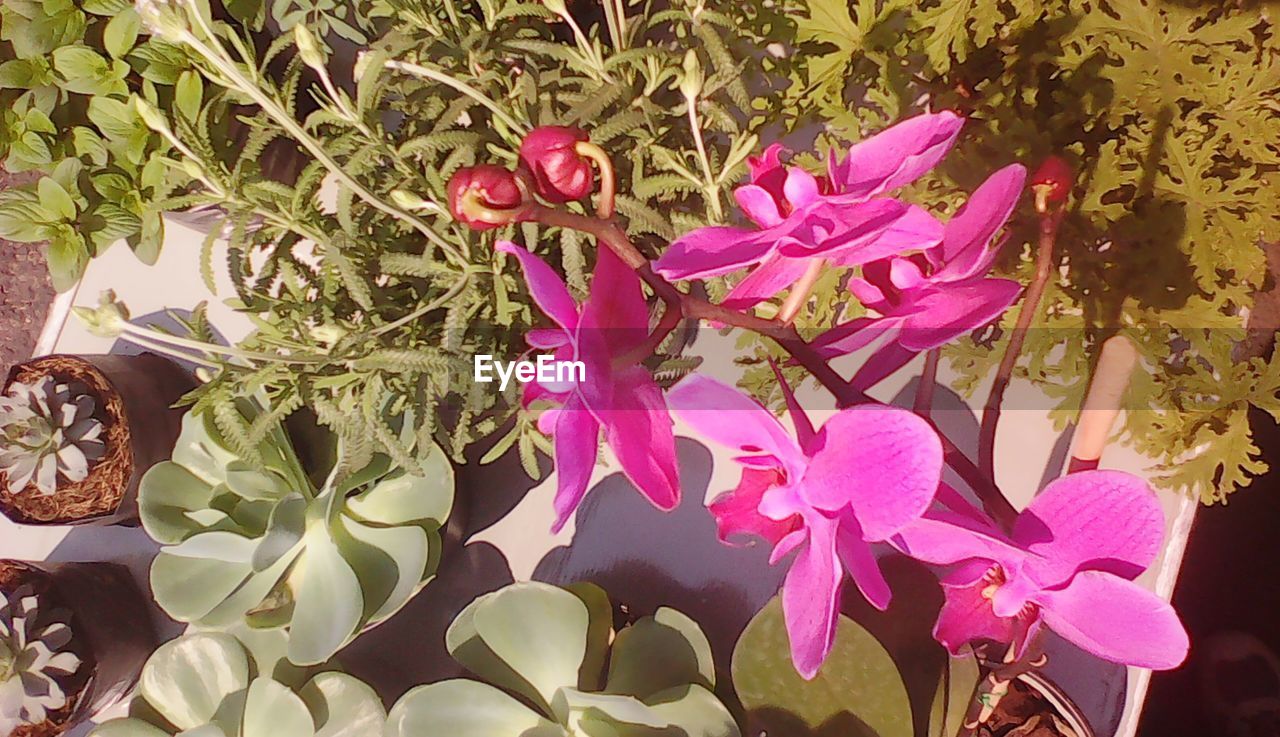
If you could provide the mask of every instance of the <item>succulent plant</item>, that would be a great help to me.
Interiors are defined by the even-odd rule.
[[[65,649],[73,636],[64,611],[41,611],[39,598],[30,585],[20,585],[12,592],[0,598],[0,734],[7,735],[23,724],[40,724],[47,720],[48,714],[67,705],[67,696],[55,679],[73,675],[81,665],[79,657]]]
[[[228,441],[209,414],[188,413],[171,461],[157,465],[144,476],[138,493],[141,518],[147,533],[164,546],[153,563],[150,582],[158,604],[175,619],[219,629],[241,622],[253,628],[285,628],[289,637],[287,656],[296,665],[323,663],[361,632],[387,619],[417,594],[433,575],[441,557],[441,530],[454,502],[452,468],[440,448],[432,445],[419,455],[426,474],[418,477],[396,468],[388,458],[375,455],[367,466],[343,475],[342,449],[326,479],[315,485],[294,451],[291,440],[277,422],[253,445],[241,434]],[[261,416],[257,410],[244,405],[242,422],[251,424]]]
[[[380,700],[370,687],[354,677],[338,672],[321,672],[302,685],[276,679],[270,666],[231,634],[203,632],[186,635],[160,646],[143,667],[138,694],[130,709],[130,716],[105,722],[93,730],[89,737],[164,737],[181,734],[187,737],[367,737],[380,734],[387,714]]]
[[[9,489],[15,494],[32,486],[47,496],[55,493],[62,482],[76,483],[84,480],[96,461],[104,455],[105,447],[102,437],[103,426],[95,416],[95,397],[84,387],[75,383],[60,383],[46,375],[32,384],[13,382],[0,399],[0,471],[4,471]]]
[[[404,695],[390,711],[384,737],[738,737],[740,733],[734,718],[714,694],[715,670],[709,643],[696,623],[676,610],[663,608],[614,633],[611,607],[607,595],[595,585],[579,584],[567,589],[540,583],[518,583],[476,599],[458,615],[446,634],[446,643],[453,658],[485,682],[457,678],[415,688]]]

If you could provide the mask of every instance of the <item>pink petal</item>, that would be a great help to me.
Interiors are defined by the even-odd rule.
[[[1131,579],[1150,566],[1160,551],[1164,530],[1164,518],[1161,506],[1149,485],[1137,476],[1119,471],[1090,471],[1065,476],[1050,483],[1019,516],[1012,531],[1014,540],[1041,558],[1034,565],[1034,574],[1044,585],[1049,586],[1065,581],[1079,569],[1098,569]]]
[[[784,401],[796,432],[796,438],[801,448],[808,447],[814,437],[815,433],[811,420],[799,404],[790,385],[776,363],[770,358],[769,363],[783,395]]]
[[[941,249],[942,260],[946,264],[935,276],[949,280],[959,280],[986,273],[999,250],[992,243],[993,238],[1004,226],[1012,214],[1025,186],[1026,169],[1015,163],[993,173],[947,223]]]
[[[521,247],[509,241],[500,241],[495,246],[496,250],[514,255],[521,265],[532,297],[541,310],[549,317],[566,330],[573,330],[578,324],[578,308],[562,279],[543,260]]]
[[[857,249],[840,250],[832,258],[832,262],[845,266],[855,266],[888,256],[894,256],[914,251],[928,251],[937,247],[942,241],[944,230],[943,225],[925,209],[909,204],[903,214],[874,239],[874,243],[866,244]]]
[[[558,533],[574,513],[587,492],[589,480],[597,460],[599,433],[599,423],[575,396],[557,414],[554,436],[557,490],[553,505],[557,517],[552,528],[552,533]]]
[[[815,177],[808,172],[798,167],[790,167],[787,171],[787,177],[784,184],[784,195],[793,208],[798,209],[817,201],[820,197],[819,186]]]
[[[1133,666],[1162,670],[1175,668],[1185,661],[1189,647],[1187,632],[1171,606],[1151,592],[1131,582],[1101,571],[1080,572],[1064,589],[1043,591],[1036,598],[1047,626],[1082,649],[1106,660]]]
[[[718,538],[723,542],[729,542],[733,536],[742,534],[757,536],[775,545],[795,529],[795,521],[779,522],[762,515],[758,510],[761,499],[766,491],[782,482],[782,474],[776,470],[744,469],[738,487],[719,496],[708,506],[717,523]]]
[[[565,345],[570,342],[570,336],[562,329],[536,328],[528,331],[525,336],[526,341],[530,347],[544,350],[555,349]]]
[[[788,150],[780,143],[773,143],[767,147],[760,156],[749,156],[747,161],[751,174],[751,179],[754,183],[776,170],[782,168],[780,155]]]
[[[667,400],[670,407],[701,436],[744,453],[768,453],[779,459],[786,470],[790,482],[797,481],[804,472],[806,460],[798,445],[772,413],[737,389],[699,374],[691,374],[669,390]]]
[[[902,323],[902,318],[894,317],[861,317],[839,325],[816,337],[810,345],[824,358],[830,358],[855,352],[871,344],[897,328]]]
[[[851,385],[858,390],[865,391],[902,368],[914,358],[920,351],[916,349],[905,347],[900,340],[894,340],[887,343],[870,356],[851,380]]]
[[[836,414],[824,424],[808,450],[811,458],[801,486],[804,499],[817,508],[835,512],[850,506],[868,541],[884,541],[919,517],[931,503],[941,478],[943,459],[941,440],[927,421],[908,411],[891,407],[864,406],[846,409]]]
[[[891,601],[891,591],[878,562],[870,546],[863,538],[863,532],[856,519],[851,515],[846,515],[841,518],[841,522],[837,539],[837,549],[841,560],[866,600],[879,611],[886,611]]]
[[[615,376],[615,388],[611,405],[606,408],[593,408],[604,428],[606,440],[626,475],[643,495],[662,511],[670,511],[679,504],[680,492],[672,421],[661,391],[644,367],[632,367]]]
[[[733,288],[720,304],[731,309],[744,310],[771,298],[796,282],[805,272],[808,266],[808,260],[772,255],[764,261]]]
[[[587,353],[592,349],[603,351],[606,355],[590,356],[604,365],[611,363],[613,356],[624,352],[645,340],[648,334],[649,310],[642,291],[640,277],[609,248],[601,248],[598,253],[596,266],[593,273],[590,296],[584,304],[578,330],[578,341]],[[592,332],[590,336],[583,335],[588,331]]]
[[[889,307],[884,293],[880,287],[863,278],[853,277],[848,280],[848,289],[858,301],[868,308],[882,312]]]
[[[934,629],[934,638],[955,655],[960,655],[965,646],[979,640],[990,640],[1007,644],[1012,641],[1015,628],[1015,620],[996,617],[989,601],[982,594],[987,585],[982,577],[985,572],[984,564],[980,563],[966,566],[941,580],[945,600]]]
[[[744,213],[762,228],[772,227],[782,222],[783,218],[779,211],[777,203],[771,193],[759,185],[751,184],[737,188],[734,192],[735,200]]]
[[[808,532],[803,526],[787,534],[778,541],[770,555],[769,562],[771,566],[776,564],[792,552],[808,538]]]
[[[916,179],[934,167],[953,146],[965,120],[949,110],[937,113],[926,113],[907,119],[853,146],[843,160],[830,167],[830,177],[839,192],[868,197],[902,186]]]
[[[950,565],[977,560],[984,561],[987,568],[993,563],[999,563],[1007,570],[1015,570],[1029,556],[993,527],[952,512],[932,511],[913,521],[890,539],[892,545],[905,554],[920,561],[936,565]]]
[[[911,213],[910,205],[889,198],[880,198],[865,202],[839,205],[829,204],[811,208],[804,215],[805,221],[815,233],[814,237],[780,241],[779,251],[782,255],[795,258],[820,257],[836,260],[842,265],[858,265],[901,253],[903,248],[911,248],[894,229],[895,225]]]
[[[906,318],[900,341],[904,346],[919,351],[935,348],[991,322],[1001,316],[1019,297],[1022,287],[1018,282],[1005,279],[977,279],[969,282],[937,285],[916,301],[909,308],[912,314]]]
[[[810,521],[808,541],[793,562],[783,584],[783,603],[784,617],[790,641],[793,662],[799,674],[806,679],[814,678],[833,645],[838,619],[838,605],[843,573],[835,552],[835,521],[822,518]]]
[[[760,262],[772,253],[779,238],[786,234],[774,229],[759,231],[723,226],[708,226],[693,231],[674,241],[654,264],[654,270],[669,280],[700,279],[725,274]]]

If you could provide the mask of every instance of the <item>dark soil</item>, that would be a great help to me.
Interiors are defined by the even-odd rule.
[[[0,376],[6,374],[10,366],[29,357],[33,350],[55,294],[48,277],[41,246],[0,240]],[[33,178],[27,174],[12,175],[0,169],[0,189],[28,182]]]
[[[988,723],[978,729],[978,737],[1080,737],[1058,714],[1055,708],[1039,694],[1020,681],[1013,680],[1006,695],[1001,699]]]

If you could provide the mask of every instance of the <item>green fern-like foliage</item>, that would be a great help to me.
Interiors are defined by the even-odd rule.
[[[753,131],[770,117],[753,112],[745,79],[764,79],[748,43],[751,30],[714,4],[655,6],[623,2],[605,18],[575,8],[558,15],[541,3],[495,0],[461,4],[448,0],[378,0],[357,5],[370,37],[353,66],[350,46],[330,35],[327,81],[304,62],[290,33],[256,49],[228,26],[214,24],[219,41],[261,97],[239,114],[251,133],[242,147],[229,149],[211,126],[207,108],[165,111],[172,135],[184,145],[169,152],[180,192],[160,205],[172,209],[215,206],[226,218],[207,240],[200,267],[211,289],[218,271],[229,270],[236,290],[232,305],[252,318],[258,329],[236,347],[261,359],[217,362],[221,370],[193,397],[197,409],[225,419],[224,435],[250,440],[262,432],[226,410],[237,397],[257,395],[281,417],[304,403],[343,438],[355,463],[381,452],[411,470],[415,460],[403,447],[405,411],[412,409],[412,437],[436,442],[460,461],[471,444],[501,430],[500,448],[518,447],[528,469],[537,470],[534,450],[546,443],[525,419],[512,421],[517,395],[473,383],[473,355],[513,357],[524,351],[523,333],[540,319],[515,268],[492,250],[496,238],[516,239],[561,268],[570,287],[585,296],[596,245],[579,234],[525,224],[480,234],[452,221],[445,204],[447,181],[461,167],[481,162],[514,162],[522,133],[540,124],[579,126],[612,155],[619,171],[618,213],[633,238],[652,254],[682,231],[727,217],[731,187],[759,141]],[[294,183],[264,180],[258,162],[267,146],[291,140],[307,154]],[[221,62],[199,65],[218,95],[246,98],[243,87]],[[683,362],[660,367],[672,381],[690,369]],[[214,257],[219,237],[229,241],[227,264]]]
[[[1055,274],[1015,375],[1031,378],[1053,398],[1061,425],[1075,418],[1100,341],[1121,330],[1138,343],[1149,375],[1136,378],[1124,430],[1137,447],[1163,461],[1166,483],[1217,501],[1265,468],[1248,438],[1247,407],[1275,408],[1275,361],[1237,361],[1232,354],[1255,292],[1266,287],[1262,244],[1280,239],[1280,113],[1274,99],[1280,88],[1280,42],[1266,14],[1251,3],[1186,3],[1157,0],[930,0],[796,0],[780,12],[797,19],[793,55],[776,66],[792,80],[789,128],[800,132],[822,124],[819,148],[843,145],[921,108],[960,110],[970,118],[960,143],[936,173],[907,195],[943,214],[995,168],[1016,161],[1032,167],[1050,153],[1069,158],[1079,173],[1057,245]],[[960,388],[971,391],[1000,361],[1017,308],[1003,318],[1003,341],[959,341],[944,353],[964,377]],[[1028,196],[1003,254],[1002,271],[1025,283],[1031,278],[1036,222]],[[834,280],[817,288],[818,303],[807,327],[823,328],[852,299]]]

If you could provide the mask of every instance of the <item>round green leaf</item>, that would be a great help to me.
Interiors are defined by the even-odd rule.
[[[290,626],[289,661],[299,665],[319,664],[333,656],[359,629],[363,608],[363,599],[360,584],[350,565],[346,562],[332,539],[323,527],[317,526],[304,537],[305,552],[299,563],[301,569],[294,584],[295,610]]]
[[[185,558],[168,554],[162,551],[158,554],[153,562],[150,574],[151,586],[157,602],[168,614],[179,621],[192,622],[199,621],[213,610],[241,586],[252,572],[251,565],[195,558]]]
[[[306,705],[299,696],[283,685],[269,678],[259,677],[250,684],[246,701],[240,737],[314,737],[315,725]]]
[[[89,737],[170,737],[168,733],[142,720],[130,718],[121,718],[108,721],[98,725],[89,733]]]
[[[365,594],[366,619],[373,622],[384,619],[403,607],[419,589],[427,572],[430,547],[427,533],[417,526],[381,528],[364,525],[343,516],[339,521],[335,536],[344,557],[353,568]]]
[[[405,694],[390,711],[384,737],[570,737],[564,729],[534,712],[512,697],[489,685],[468,680],[451,680],[415,688]]]
[[[688,737],[740,737],[740,730],[734,717],[714,693],[698,685],[689,685],[668,690],[655,695],[646,700],[655,716],[679,728]]]
[[[140,681],[140,692],[147,702],[178,729],[191,729],[210,722],[225,698],[249,686],[249,666],[245,651],[234,637],[218,633],[200,633],[173,640],[160,646],[144,666]]]
[[[832,652],[813,681],[805,681],[796,671],[790,657],[790,649],[780,598],[775,597],[749,624],[735,647],[732,664],[733,683],[752,721],[771,733],[792,734],[799,732],[824,733],[828,731],[851,737],[912,737],[914,733],[912,713],[906,687],[892,658],[879,641],[858,623],[841,615]]]
[[[104,29],[103,44],[110,55],[117,58],[122,57],[132,49],[136,43],[141,27],[140,19],[133,7],[127,7],[112,18]]]
[[[163,462],[152,467],[143,477],[139,485],[138,499],[140,514],[144,528],[151,537],[162,544],[177,544],[198,528],[189,516],[190,512],[206,509],[213,496],[213,488],[203,480],[193,475],[188,468],[173,462]]]
[[[386,721],[387,713],[381,701],[372,688],[357,679],[343,673],[327,672],[318,675],[309,682],[299,694],[310,710],[318,725],[315,737],[364,737],[381,735]]]
[[[693,684],[712,689],[715,685],[714,662],[709,643],[699,626],[684,614],[669,608],[662,608],[652,617],[645,617],[620,632],[615,640],[609,670],[608,685],[610,692],[633,695],[643,699],[655,693],[672,688]]]

